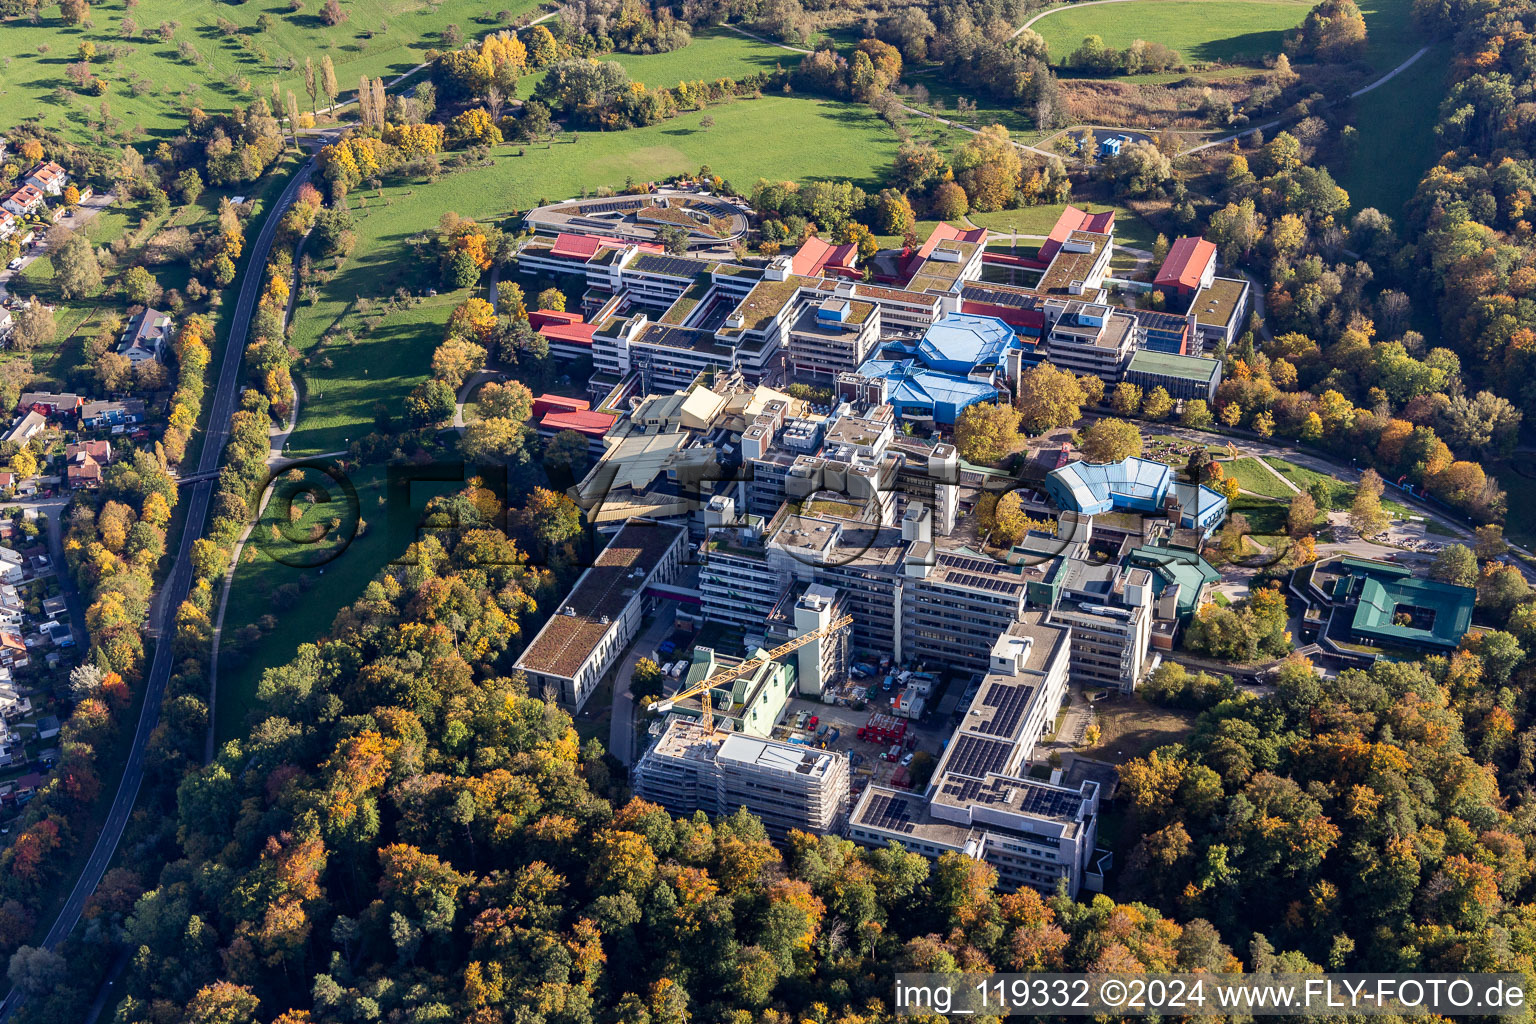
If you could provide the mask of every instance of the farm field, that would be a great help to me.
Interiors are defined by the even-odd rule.
[[[188,0],[140,0],[129,12],[126,0],[109,0],[91,6],[91,28],[64,24],[57,6],[42,6],[36,25],[19,19],[5,23],[7,58],[0,69],[0,128],[40,115],[43,124],[80,137],[100,128],[105,99],[107,133],[129,132],[142,142],[172,138],[186,121],[182,108],[196,105],[210,112],[226,110],[269,92],[272,80],[285,92],[292,90],[306,110],[311,105],[304,88],[303,59],[330,54],[343,95],[353,93],[361,75],[393,77],[423,62],[427,49],[441,46],[440,33],[452,23],[470,38],[500,27],[483,5],[464,0],[349,0],[347,21],[327,27],[319,17],[320,2],[292,12],[286,2],[267,0],[241,4],[211,4]],[[106,97],[58,92],[70,84],[64,72],[83,40],[96,46],[95,73],[109,83]],[[514,17],[535,10],[537,0],[515,0],[504,5]],[[163,41],[158,30],[165,23],[173,25],[170,41]],[[136,28],[132,38],[125,38],[125,18]]]
[[[1056,9],[1031,27],[1046,39],[1052,63],[1060,64],[1090,35],[1099,35],[1108,47],[1123,49],[1138,39],[1162,43],[1178,51],[1186,61],[1246,62],[1280,52],[1284,33],[1300,24],[1312,4],[1306,0],[1143,0],[1139,2]]]

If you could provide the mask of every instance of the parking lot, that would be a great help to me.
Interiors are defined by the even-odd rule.
[[[849,753],[856,793],[871,781],[888,783],[899,764],[882,759],[890,750],[891,744],[860,740],[857,734],[874,713],[889,713],[889,708],[883,700],[870,705],[863,711],[794,696],[787,704],[782,722],[792,725],[801,711],[818,717],[818,725],[826,724],[837,728],[841,734],[827,748]],[[943,749],[951,730],[946,717],[931,714],[920,722],[907,721],[907,732],[902,744],[904,752],[928,754],[936,760]],[[787,737],[789,730],[782,725],[774,731],[777,738]]]

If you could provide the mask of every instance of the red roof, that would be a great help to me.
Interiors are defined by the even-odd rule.
[[[621,239],[576,233],[562,232],[557,235],[551,254],[558,257],[586,260],[592,258],[601,248],[624,248],[633,244],[642,252],[662,253],[666,250],[662,244],[643,242],[631,242]]]
[[[569,324],[550,324],[540,328],[538,333],[551,342],[562,342],[591,347],[596,329],[596,325],[583,323],[571,323]]]
[[[538,310],[528,312],[529,325],[536,329],[552,324],[563,324],[580,323],[585,320],[580,312],[568,312],[548,310]]]
[[[1072,205],[1067,205],[1039,250],[1037,258],[1048,264],[1074,231],[1085,231],[1103,234],[1112,233],[1115,215],[1113,209],[1096,214],[1091,214]]]
[[[554,256],[587,259],[595,255],[601,246],[602,239],[597,236],[561,232],[557,236],[556,241],[551,251]]]
[[[1160,287],[1174,287],[1184,290],[1194,290],[1200,287],[1202,277],[1215,259],[1218,247],[1201,237],[1184,236],[1175,241],[1157,274],[1154,283]]]
[[[919,260],[927,260],[940,242],[950,240],[969,242],[984,243],[988,231],[984,228],[964,230],[955,227],[946,222],[940,222],[918,250],[916,255]]]
[[[590,403],[586,400],[544,393],[533,398],[531,416],[536,421],[542,418],[547,412],[563,412],[584,411],[590,409]]]
[[[617,419],[617,415],[589,410],[579,410],[567,412],[551,412],[540,421],[539,427],[553,431],[573,430],[590,437],[601,437],[613,426]]]

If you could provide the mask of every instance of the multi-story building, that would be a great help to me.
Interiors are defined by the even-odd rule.
[[[1148,392],[1162,386],[1174,400],[1198,399],[1213,402],[1221,380],[1222,363],[1216,360],[1143,349],[1133,354],[1126,368],[1124,379]]]
[[[1043,567],[1043,578],[1030,581],[1030,602],[1047,610],[1050,623],[1071,629],[1071,675],[1075,684],[1108,686],[1131,693],[1147,671],[1154,616],[1152,574],[1144,568],[1095,563],[1073,555],[1063,555]]]
[[[987,675],[947,745],[926,792],[920,795],[873,784],[863,792],[849,819],[849,837],[868,846],[882,846],[893,840],[930,858],[953,852],[989,863],[998,871],[999,885],[1009,890],[1027,886],[1050,892],[1063,877],[1074,897],[1084,883],[1097,836],[1098,784],[1084,781],[1077,789],[1029,777],[1024,764],[1059,709],[1068,678],[1068,630],[1047,624],[1039,612],[998,635],[988,651]]]
[[[856,370],[875,348],[881,336],[881,320],[879,307],[870,302],[835,295],[804,307],[788,332],[787,345],[788,360],[793,373],[810,378],[829,378],[841,372]]]
[[[635,795],[665,807],[673,816],[688,816],[700,810],[712,815],[728,815],[743,807],[761,819],[770,836],[782,841],[792,829],[835,835],[846,829],[851,778],[846,754],[705,728],[700,724],[673,718],[656,744],[643,756],[632,774]]]
[[[1097,376],[1109,383],[1117,383],[1136,346],[1136,319],[1106,304],[1085,302],[1078,300],[1049,299],[1042,306],[1046,324],[1044,336],[1044,356],[1052,365],[1075,373]]]
[[[570,593],[520,656],[515,667],[524,672],[534,693],[553,686],[561,702],[579,709],[639,631],[648,585],[673,581],[681,569],[687,534],[684,528],[635,518],[626,523],[578,580]]]

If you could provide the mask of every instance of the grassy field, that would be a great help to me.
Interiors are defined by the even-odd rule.
[[[313,351],[326,329],[337,332],[303,371],[305,390],[298,425],[289,438],[290,454],[308,455],[345,450],[351,441],[372,431],[375,403],[384,402],[397,416],[409,392],[426,378],[432,353],[443,338],[445,325],[452,310],[469,296],[469,291],[443,293],[396,312],[382,315],[383,324],[370,328],[367,322],[377,314],[363,315],[346,298],[373,293],[393,290],[377,286],[395,280],[388,264],[377,264],[367,258],[350,262],[332,284],[355,291],[337,294],[338,302],[320,302],[309,308],[300,306],[295,315],[295,340],[302,351]],[[330,316],[333,305],[343,306],[340,316]],[[409,273],[399,279],[409,285]]]
[[[315,641],[328,630],[338,610],[360,597],[367,582],[390,560],[399,556],[415,538],[409,530],[392,530],[383,506],[386,484],[385,467],[366,467],[349,475],[358,497],[358,509],[366,525],[338,557],[322,565],[296,566],[288,562],[317,561],[304,555],[305,548],[282,541],[272,544],[267,531],[274,521],[286,521],[286,506],[274,500],[254,530],[233,577],[223,631],[215,730],[218,743],[242,733],[263,669],[288,661],[299,644]],[[339,515],[344,521],[343,536],[351,532],[352,517],[339,491],[335,509],[315,504],[293,530],[295,534],[307,523]],[[277,627],[252,644],[244,645],[235,640],[241,629],[269,614],[277,619]],[[301,589],[291,606],[280,610],[272,603],[273,592],[291,582]],[[413,506],[423,503],[434,494],[432,485],[413,486]],[[317,472],[311,474],[315,481],[325,482]],[[444,485],[438,491],[450,491],[453,485]],[[282,563],[272,556],[284,556]]]
[[[664,53],[644,55],[613,52],[598,59],[622,64],[633,80],[654,88],[674,87],[682,81],[713,80],[724,77],[739,79],[760,71],[771,72],[779,65],[791,70],[799,64],[803,55],[721,28],[706,28],[697,32],[690,43],[681,49]],[[519,79],[516,95],[523,99],[529,98],[545,74],[541,71]]]
[[[1227,477],[1236,478],[1239,485],[1243,490],[1284,501],[1288,501],[1295,492],[1288,488],[1253,457],[1245,457],[1235,460],[1220,463]]]
[[[1256,535],[1267,536],[1279,535],[1285,532],[1288,512],[1288,504],[1280,501],[1241,493],[1230,505],[1230,512],[1240,513],[1248,519],[1251,532]]]
[[[1055,10],[1031,26],[1045,38],[1053,63],[1060,63],[1090,35],[1099,35],[1108,47],[1124,49],[1137,39],[1162,43],[1178,51],[1186,61],[1251,61],[1280,52],[1284,33],[1300,24],[1312,5],[1308,0],[1147,0],[1132,4],[1112,4]]]
[[[1348,119],[1360,133],[1353,154],[1335,168],[1338,181],[1348,192],[1355,210],[1374,207],[1400,223],[1405,205],[1412,196],[1422,175],[1439,155],[1432,115],[1448,91],[1444,72],[1451,60],[1450,42],[1437,43],[1413,68],[1354,101]]]
[[[0,127],[36,116],[53,128],[68,128],[74,137],[104,125],[109,134],[131,133],[141,142],[172,138],[186,121],[182,110],[195,104],[209,111],[225,110],[268,92],[274,79],[283,91],[293,91],[307,110],[311,102],[303,89],[303,58],[330,54],[343,95],[355,91],[360,75],[394,77],[424,61],[427,48],[441,47],[440,32],[453,23],[469,38],[499,28],[493,17],[485,21],[486,5],[464,0],[347,0],[348,19],[330,28],[318,17],[322,4],[314,1],[295,13],[281,0],[261,0],[240,4],[211,4],[188,0],[141,0],[129,13],[126,0],[111,0],[91,6],[92,28],[64,25],[57,6],[43,6],[37,25],[14,19],[5,24],[7,58],[0,70]],[[69,84],[64,68],[76,59],[78,43],[88,40],[96,46],[95,73],[109,83],[106,121],[102,121],[102,97],[58,93]],[[534,10],[537,0],[516,0],[505,5],[515,16]],[[165,23],[173,26],[171,39],[163,42],[157,30]],[[132,38],[125,38],[125,17],[138,29]],[[226,36],[221,19],[236,29]],[[195,49],[183,57],[183,44]]]
[[[1046,204],[1037,206],[983,213],[971,213],[968,218],[972,223],[1000,232],[1013,232],[1043,236],[1049,232],[1064,209],[1066,204]],[[1157,232],[1145,221],[1129,209],[1118,205],[1113,207],[1116,211],[1115,236],[1118,243],[1150,251],[1154,244]],[[1096,212],[1106,209],[1106,204],[1079,200],[1074,205]]]
[[[1508,511],[1505,524],[1506,534],[1513,540],[1527,546],[1536,545],[1536,467],[1530,466],[1530,460],[1526,458],[1519,467],[1508,461],[1484,463],[1487,473],[1497,478],[1500,487],[1506,490]]]

